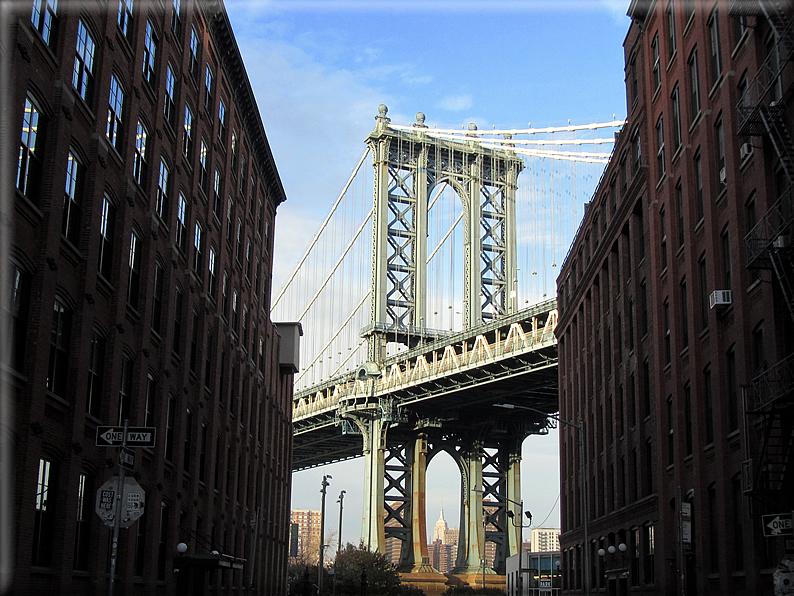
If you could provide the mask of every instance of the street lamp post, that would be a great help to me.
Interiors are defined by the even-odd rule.
[[[341,490],[339,497],[338,502],[340,506],[339,513],[339,526],[338,535],[337,558],[342,546],[342,525],[343,503],[344,496],[346,492],[345,490]],[[334,575],[333,588],[332,592],[334,596],[335,596],[336,592],[336,578],[335,565],[334,568]]]
[[[503,404],[492,404],[496,407],[507,409],[518,409],[525,410],[537,413],[563,424],[573,427],[579,431],[581,452],[582,496],[583,544],[583,559],[584,563],[583,582],[585,596],[590,596],[590,582],[589,575],[590,571],[589,552],[588,517],[587,494],[587,457],[585,439],[585,421],[580,417],[578,424],[565,420],[556,415],[544,412],[535,408],[507,403]]]
[[[322,594],[323,576],[323,562],[325,542],[324,537],[325,515],[325,501],[327,488],[330,484],[327,480],[333,477],[330,475],[324,475],[321,484],[321,491],[322,496],[321,501],[321,514],[320,521],[321,525],[320,534],[319,560],[318,571],[318,580],[317,584],[318,588],[318,594]]]

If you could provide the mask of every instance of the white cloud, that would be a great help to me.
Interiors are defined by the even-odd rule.
[[[448,96],[441,99],[437,104],[440,108],[451,111],[462,111],[470,109],[473,104],[471,95],[462,95]]]

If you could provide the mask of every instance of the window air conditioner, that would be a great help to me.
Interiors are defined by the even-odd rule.
[[[790,243],[790,237],[787,235],[778,235],[773,242],[774,248],[778,249],[782,249],[788,247]]]
[[[740,147],[740,158],[743,160],[751,155],[753,151],[753,145],[750,143],[743,143]]]
[[[726,179],[727,181],[726,174],[726,168],[724,167],[720,169],[719,174],[719,180],[720,184],[726,184]]]
[[[709,304],[711,310],[718,307],[724,307],[728,306],[732,304],[732,291],[728,290],[716,290],[709,296]]]

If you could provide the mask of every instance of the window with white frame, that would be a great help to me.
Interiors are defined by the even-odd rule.
[[[93,65],[95,49],[95,42],[87,26],[81,19],[78,24],[78,33],[77,37],[75,59],[73,71],[73,86],[81,98],[87,102],[91,102],[93,91]]]
[[[665,172],[665,161],[664,138],[663,116],[661,113],[657,120],[656,125],[657,147],[657,161],[658,179],[661,180]]]

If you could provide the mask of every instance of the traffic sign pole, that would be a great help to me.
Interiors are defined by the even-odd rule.
[[[109,587],[108,596],[113,596],[117,555],[118,551],[118,546],[119,530],[122,514],[122,500],[125,494],[124,487],[125,468],[119,465],[119,477],[118,486],[116,492],[116,499],[115,516],[112,534],[112,545],[110,571]],[[129,421],[125,418],[121,449],[126,448]]]

